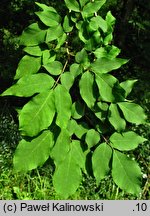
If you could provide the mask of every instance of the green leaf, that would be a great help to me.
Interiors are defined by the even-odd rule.
[[[63,27],[64,31],[67,32],[71,32],[73,28],[73,26],[71,20],[70,20],[68,15],[67,14],[64,18]]]
[[[67,37],[67,35],[68,34],[64,33],[58,38],[57,39],[57,45],[55,49],[59,49],[66,41]]]
[[[146,117],[146,116],[142,107],[137,104],[128,102],[119,102],[118,104],[123,113],[124,116],[127,121],[131,123],[140,124],[145,123]]]
[[[80,91],[81,96],[82,98],[90,109],[91,108],[94,106],[96,100],[94,96],[93,89],[94,82],[94,78],[93,74],[88,71],[86,71],[82,76],[79,83]]]
[[[21,36],[19,37],[20,41],[20,45],[29,46],[35,46],[45,42],[45,38],[47,30],[40,28],[41,27],[37,24],[39,23],[34,23],[30,25],[23,31],[23,32]]]
[[[62,63],[58,61],[52,61],[54,62],[50,62],[45,65],[42,66],[51,74],[56,76],[60,74],[61,74],[63,67]]]
[[[34,97],[24,106],[19,115],[19,128],[22,133],[22,135],[27,136],[35,136],[41,131],[48,128],[51,124],[53,120],[55,114],[55,110],[54,101],[53,91],[51,90],[52,91],[48,91],[41,93]]]
[[[52,41],[57,39],[62,36],[64,32],[63,33],[63,29],[61,25],[57,25],[57,26],[50,27],[47,31],[46,38],[46,43],[48,43]]]
[[[74,77],[70,72],[66,72],[62,74],[61,77],[61,84],[69,91],[72,86],[74,82]]]
[[[81,105],[81,103],[77,101],[78,102],[74,102],[72,106],[72,111],[71,109],[72,113],[72,117],[75,119],[80,119],[84,114],[84,109],[85,109],[83,105]]]
[[[120,133],[116,133],[116,132],[110,137],[110,141],[111,141],[113,147],[119,150],[123,151],[127,151],[132,150],[138,147],[139,144],[145,141],[146,141],[146,139],[138,135],[134,132],[132,131],[128,131],[130,132],[125,132],[121,134]]]
[[[43,11],[37,12],[34,13],[39,17],[39,18],[45,25],[50,27],[58,25],[58,24],[60,21],[60,17],[56,11],[53,7],[49,7],[45,5],[45,6],[38,3],[36,3],[39,7],[43,9]]]
[[[23,50],[27,53],[34,56],[42,56],[42,51],[40,47],[41,46],[33,46],[31,47],[25,47]]]
[[[141,191],[141,187],[140,189],[141,183],[141,171],[137,163],[133,160],[132,160],[124,154],[118,151],[114,150],[113,155],[112,172],[112,176],[115,183],[122,189],[129,193],[135,194],[138,196]]]
[[[72,102],[70,94],[68,92],[65,87],[61,85],[56,85],[58,86],[54,89],[55,101],[55,105],[57,114],[56,123],[60,128],[65,128],[63,129],[67,128],[68,122],[71,116],[71,110]]]
[[[120,83],[120,85],[125,91],[125,96],[127,97],[130,93],[131,92],[134,85],[138,80],[127,80],[125,81]]]
[[[79,125],[75,120],[71,119],[68,124],[67,129],[69,132],[70,136],[74,134],[80,139],[81,139],[84,134],[85,136],[85,134],[89,129],[87,125],[85,124],[87,123],[81,122]]]
[[[40,74],[28,75],[23,77],[19,79],[19,81],[15,84],[9,88],[4,92],[3,92],[2,96],[11,95],[22,97],[29,97],[36,93],[40,93],[45,91],[51,89],[54,83],[54,79],[48,75],[43,73],[38,73]]]
[[[88,2],[90,1],[88,0],[79,0],[81,7],[82,7]]]
[[[94,109],[94,113],[98,119],[99,118],[102,122],[105,122],[108,114],[108,107],[109,107],[107,103],[99,102],[95,105]]]
[[[73,63],[70,67],[70,72],[75,78],[82,73],[83,70],[81,65],[79,64],[74,63],[74,65]]]
[[[41,57],[34,57],[26,55],[20,60],[20,61],[18,65],[18,67],[16,71],[16,74],[14,79],[18,79],[24,76],[34,74],[38,72],[41,66]]]
[[[117,131],[121,131],[125,130],[126,126],[126,121],[122,118],[121,118],[118,108],[116,104],[111,103],[111,105],[109,107],[109,115],[108,117],[109,121],[112,125]]]
[[[43,133],[34,139],[30,142],[23,139],[24,140],[21,140],[15,152],[14,159],[13,158],[14,169],[17,171],[28,171],[36,168],[43,165],[49,157],[49,154],[54,142],[53,139],[53,134],[49,131],[44,131]]]
[[[106,19],[105,19],[108,25],[111,26],[115,24],[116,18],[112,15],[111,11],[108,11],[106,17]]]
[[[99,10],[100,10],[100,9],[104,4],[106,1],[107,0],[100,0],[102,1],[96,0],[88,3],[83,7],[82,16],[85,18],[89,17],[93,14]]]
[[[102,30],[105,34],[107,31],[108,25],[107,27],[107,23],[101,16],[97,16],[92,18],[91,19],[89,24],[89,28],[93,31],[97,31],[99,28],[102,29]]]
[[[109,47],[111,47],[111,48],[108,54],[108,58],[113,59],[111,58],[115,58],[120,54],[121,50],[117,47],[113,45]]]
[[[51,62],[55,61],[56,58],[56,54],[52,51],[46,49],[46,50],[43,51],[42,60],[43,65],[46,65]]]
[[[112,157],[112,151],[111,147],[107,144],[105,143],[103,143],[99,145],[95,150],[92,157],[92,162],[93,172],[96,179],[97,184],[99,184],[102,179],[107,175],[110,170],[110,166],[109,164]]]
[[[52,150],[50,154],[51,157],[53,158],[55,165],[59,165],[65,158],[68,152],[69,152],[70,146],[71,141],[69,133],[67,130],[63,130],[63,128],[60,133]]]
[[[117,81],[117,79],[113,76],[109,74],[96,74],[96,82],[99,90],[100,96],[102,99],[103,100],[109,102],[113,102],[115,101],[115,97],[113,93],[113,88],[114,86]]]
[[[83,48],[81,51],[77,52],[76,56],[75,57],[76,62],[79,63],[84,63],[89,61],[88,56],[88,55],[85,49]]]
[[[115,70],[119,68],[124,64],[128,62],[127,61],[126,59],[116,58],[112,59],[104,58],[101,58],[97,59],[93,64],[92,62],[91,67],[92,71],[96,73],[96,74],[107,73],[113,70]]]
[[[75,193],[80,184],[82,179],[82,175],[80,167],[77,165],[75,160],[74,159],[74,155],[72,151],[70,149],[70,151],[63,162],[57,167],[56,168],[53,178],[53,184],[56,191],[63,199],[66,199],[71,195]]]
[[[81,146],[81,142],[78,140],[72,140],[71,147],[72,147],[71,149],[74,160],[79,167],[85,170],[85,166],[86,158]]]
[[[65,0],[65,3],[68,9],[74,11],[79,12],[80,10],[79,3],[75,0]]]
[[[51,11],[56,13],[57,12],[54,8],[38,2],[35,2],[36,6],[37,4],[39,8],[40,7],[42,10],[47,11]]]
[[[87,142],[88,148],[90,148],[96,145],[100,140],[100,134],[96,131],[93,129],[92,129],[88,130],[88,132],[86,134],[85,140],[86,144]]]

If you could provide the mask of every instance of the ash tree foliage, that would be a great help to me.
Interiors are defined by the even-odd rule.
[[[98,186],[102,179],[111,172],[114,182],[122,189],[129,193],[138,195],[141,190],[141,171],[136,161],[127,156],[128,152],[138,147],[138,145],[146,140],[134,132],[128,129],[130,124],[141,124],[145,123],[146,117],[142,108],[128,98],[134,84],[138,80],[127,80],[120,83],[118,79],[113,75],[113,71],[119,69],[122,65],[126,64],[129,60],[119,58],[120,49],[113,45],[113,31],[115,19],[109,10],[105,17],[99,16],[101,7],[105,4],[106,0],[97,0],[93,1],[87,0],[65,0],[66,10],[66,14],[62,18],[54,8],[41,3],[35,2],[40,11],[35,13],[37,16],[37,22],[30,25],[25,29],[20,37],[20,43],[23,47],[25,55],[19,62],[14,79],[14,84],[1,94],[1,96],[6,96],[10,95],[18,97],[25,97],[29,98],[28,102],[22,107],[18,109],[19,127],[20,132],[23,138],[19,143],[15,152],[13,161],[15,170],[25,172],[41,166],[47,161],[49,157],[54,161],[55,169],[53,177],[53,184],[57,193],[65,199],[76,192],[82,180],[83,173],[94,175]],[[89,166],[93,168],[89,172]]]

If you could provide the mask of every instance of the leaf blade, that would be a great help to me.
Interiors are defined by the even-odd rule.
[[[130,193],[134,194],[139,195],[139,194],[141,190],[141,184],[140,180],[141,176],[141,171],[137,163],[129,158],[121,152],[114,150],[113,155],[112,174],[114,182],[122,189]]]
[[[25,171],[23,172],[37,168],[39,166],[43,165],[46,160],[48,159],[50,150],[52,148],[53,144],[53,134],[49,131],[44,131],[41,135],[29,142],[25,140],[21,140],[21,141],[17,147],[14,157],[13,162],[15,170],[20,171]]]
[[[92,158],[92,164],[94,175],[96,179],[97,184],[99,184],[102,179],[105,178],[105,177],[108,173],[110,169],[109,165],[112,155],[112,151],[111,147],[107,144],[105,143],[103,143],[99,145],[94,152]]]
[[[41,131],[48,128],[52,122],[55,114],[55,109],[53,92],[52,90],[48,92],[46,92],[40,93],[40,94],[34,97],[25,105],[19,114],[19,128],[22,134],[22,135],[31,136],[31,137],[35,136]]]
[[[135,149],[139,144],[145,141],[146,141],[146,139],[138,135],[134,132],[132,131],[128,131],[130,132],[125,132],[121,134],[116,132],[115,133],[111,135],[110,140],[114,148],[115,148],[122,151],[127,151]]]

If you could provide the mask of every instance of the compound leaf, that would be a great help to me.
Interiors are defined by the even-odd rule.
[[[41,131],[48,128],[51,124],[53,120],[55,113],[55,107],[54,103],[53,90],[45,92],[39,94],[31,99],[23,108],[19,114],[19,129],[21,130],[22,134],[22,135],[29,136],[35,136]]]
[[[112,176],[115,183],[122,189],[129,193],[139,195],[139,194],[141,190],[140,185],[141,187],[141,171],[136,161],[132,160],[124,154],[116,150],[114,150],[113,155],[112,172]]]
[[[139,144],[145,141],[146,141],[146,139],[138,135],[134,132],[132,131],[128,131],[130,132],[125,132],[121,134],[116,132],[110,137],[110,141],[111,141],[113,147],[119,150],[123,151],[127,151],[135,149]]]
[[[39,166],[43,165],[49,157],[49,154],[52,147],[54,143],[53,138],[53,134],[49,131],[44,131],[43,133],[34,139],[30,142],[25,140],[24,139],[20,141],[15,152],[14,159],[13,158],[14,169],[18,171],[25,171],[23,172],[37,168]]]
[[[110,169],[109,165],[112,155],[112,151],[111,147],[107,144],[105,143],[103,143],[99,145],[95,150],[92,157],[92,164],[94,175],[96,179],[97,184],[99,184],[102,179],[105,178],[105,177],[108,173]]]

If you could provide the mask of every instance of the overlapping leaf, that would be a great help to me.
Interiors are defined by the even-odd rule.
[[[16,71],[15,79],[18,79],[24,76],[25,76],[37,73],[39,70],[41,66],[41,57],[34,57],[27,55],[25,55],[20,61],[18,67]]]
[[[87,142],[88,148],[90,148],[97,144],[100,140],[100,134],[96,131],[93,129],[92,129],[88,130],[88,132],[86,134],[85,140],[86,144]]]
[[[56,76],[60,74],[61,74],[63,67],[62,63],[58,61],[53,61],[51,62],[50,62],[42,66],[49,72],[49,73]]]
[[[52,91],[48,91],[41,93],[38,95],[32,98],[23,108],[19,114],[19,128],[21,131],[22,135],[29,136],[35,136],[41,131],[48,128],[51,124],[53,120],[55,113],[55,108],[53,91],[51,90]]]
[[[57,85],[57,86],[54,91],[55,103],[56,110],[57,114],[56,123],[61,129],[64,128],[66,128],[68,124],[68,122],[71,116],[71,110],[72,102],[70,94],[68,92],[65,87],[61,85]]]
[[[111,103],[111,105],[109,107],[109,115],[108,117],[109,121],[117,131],[121,131],[125,130],[126,125],[126,121],[121,117],[117,106],[116,104]]]
[[[107,0],[100,0],[102,1],[96,0],[91,2],[90,2],[86,4],[83,8],[82,14],[84,18],[86,18],[90,16],[96,12],[103,6],[106,1]]]
[[[113,102],[115,101],[115,97],[113,93],[113,89],[117,80],[115,77],[109,74],[96,74],[96,82],[99,90],[100,96],[102,99],[103,100],[109,102]]]
[[[132,131],[128,131],[130,132],[125,132],[121,134],[120,133],[116,133],[116,132],[110,137],[110,141],[111,141],[113,147],[119,150],[123,151],[127,151],[132,150],[138,147],[139,144],[145,141],[146,141],[146,139],[138,135],[134,132]]]
[[[39,28],[41,27],[37,24],[39,23],[34,23],[30,25],[23,31],[23,32],[21,36],[19,37],[20,39],[20,45],[29,46],[33,46],[38,45],[45,42],[45,39],[47,30],[45,29]]]
[[[80,93],[83,99],[86,103],[89,108],[92,108],[93,107],[96,100],[94,96],[93,89],[94,81],[94,77],[91,72],[86,71],[82,76],[79,83],[80,91]]]
[[[146,116],[142,107],[137,104],[128,102],[119,102],[118,104],[123,113],[126,120],[131,123],[140,124],[145,123],[146,117]]]
[[[80,184],[82,179],[82,175],[80,166],[76,163],[78,159],[78,154],[76,159],[75,160],[76,155],[74,155],[74,151],[72,151],[73,145],[72,147],[64,160],[56,169],[53,178],[53,183],[56,191],[61,197],[65,199],[69,197],[71,195],[75,193]]]
[[[23,171],[25,172],[36,168],[39,166],[43,165],[48,158],[49,158],[49,154],[51,149],[53,146],[54,142],[53,138],[53,134],[49,131],[44,131],[41,135],[34,139],[30,142],[25,140],[24,139],[20,141],[19,145],[17,147],[13,161],[15,170],[19,171]]]
[[[69,10],[75,11],[78,12],[80,11],[79,3],[75,0],[65,0],[65,3]]]
[[[103,143],[99,145],[94,152],[92,158],[92,164],[94,175],[96,179],[97,184],[99,184],[102,179],[105,178],[105,177],[108,173],[110,169],[110,168],[109,164],[112,156],[112,151],[111,147],[107,144],[105,143]]]
[[[39,18],[46,26],[50,27],[58,25],[58,24],[60,21],[60,17],[56,11],[53,7],[49,7],[43,4],[37,3],[36,3],[39,7],[43,9],[43,11],[35,12],[35,13]]]
[[[68,152],[69,152],[70,146],[71,141],[69,133],[66,129],[64,130],[62,129],[60,133],[52,150],[50,154],[51,157],[53,158],[56,165],[60,164],[65,158]]]
[[[112,174],[113,179],[116,184],[122,189],[129,193],[135,194],[138,196],[141,191],[141,171],[136,161],[132,160],[124,154],[116,150],[114,150],[113,155]]]
[[[107,58],[101,58],[97,59],[93,64],[92,62],[91,67],[92,71],[96,73],[96,74],[107,73],[113,70],[115,70],[119,68],[124,64],[128,62],[127,61],[126,59],[116,58],[111,59]]]
[[[42,56],[42,51],[40,46],[28,46],[23,49],[23,50],[27,53],[34,56]]]
[[[61,75],[61,83],[67,90],[71,90],[70,89],[72,86],[74,82],[74,76],[69,72],[65,72],[65,73]]]
[[[36,74],[24,76],[21,78],[20,78],[18,82],[9,88],[4,92],[3,92],[2,96],[11,95],[22,97],[29,97],[35,94],[35,93],[39,93],[43,92],[47,90],[50,90],[54,83],[54,79],[48,75],[43,73],[38,73],[40,74]]]
[[[131,92],[134,85],[138,80],[127,80],[125,81],[120,83],[120,85],[125,91],[125,96],[127,97],[130,93]]]
[[[64,32],[62,27],[59,23],[59,25],[50,27],[47,31],[46,38],[46,43],[48,43],[59,38],[59,37],[63,35]]]

